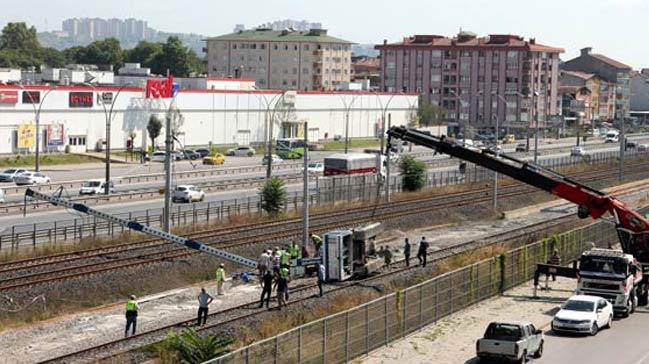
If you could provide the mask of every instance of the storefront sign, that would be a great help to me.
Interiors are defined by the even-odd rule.
[[[25,104],[40,104],[40,91],[23,91],[22,94],[22,103]]]
[[[51,147],[54,146],[63,146],[65,142],[65,131],[64,124],[60,124],[52,124],[48,125],[47,130],[47,145]]]
[[[16,91],[0,91],[0,104],[16,104],[18,101],[18,92]]]
[[[35,143],[36,129],[34,124],[20,124],[17,128],[17,148],[29,148],[34,147]]]
[[[88,108],[93,106],[93,92],[69,92],[69,108]]]
[[[101,101],[104,105],[108,105],[112,104],[113,100],[113,92],[103,92],[101,95]]]

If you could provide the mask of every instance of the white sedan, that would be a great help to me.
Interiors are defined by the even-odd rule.
[[[50,178],[39,172],[24,172],[14,178],[14,182],[18,185],[27,185],[46,184],[51,182]]]
[[[612,323],[614,313],[612,305],[606,300],[600,297],[587,295],[576,295],[569,298],[562,306],[555,316],[551,324],[553,332],[578,332],[587,333],[591,335],[596,335],[599,329],[605,327],[610,328]]]
[[[193,185],[178,185],[174,191],[172,197],[172,202],[177,202],[181,201],[186,202],[203,201],[205,194],[201,189]]]
[[[319,173],[323,173],[324,171],[324,163],[320,162],[316,162],[314,163],[309,163],[307,166],[307,171],[310,173],[316,174]]]

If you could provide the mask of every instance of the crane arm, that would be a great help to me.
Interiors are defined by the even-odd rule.
[[[246,266],[252,268],[257,268],[257,262],[251,259],[247,258],[214,248],[202,242],[195,240],[182,237],[153,228],[142,224],[135,221],[131,221],[98,211],[83,204],[72,202],[60,197],[50,196],[28,188],[25,193],[26,196],[39,200],[46,201],[54,205],[67,207],[79,212],[123,226],[130,229],[171,242],[182,245],[188,248],[206,253],[228,261]]]

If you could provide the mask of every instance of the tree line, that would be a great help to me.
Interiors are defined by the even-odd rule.
[[[204,62],[193,50],[186,47],[178,37],[172,36],[167,39],[166,43],[159,43],[142,41],[133,49],[122,49],[119,40],[112,38],[95,41],[86,46],[74,46],[60,51],[54,48],[44,47],[38,41],[36,27],[29,27],[23,22],[7,23],[0,35],[0,67],[27,69],[32,66],[39,70],[41,66],[56,68],[62,68],[67,64],[92,64],[106,66],[112,66],[115,71],[123,66],[125,62],[141,63],[143,67],[151,68],[153,74],[166,74],[168,69],[173,75],[180,77],[186,77],[193,73],[204,73]]]

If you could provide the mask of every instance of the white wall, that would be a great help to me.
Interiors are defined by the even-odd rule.
[[[185,132],[179,139],[189,146],[216,144],[254,143],[263,142],[265,133],[264,120],[267,104],[273,105],[282,98],[280,91],[259,91],[251,92],[192,90],[181,90],[177,96],[176,104],[185,120],[179,131]],[[417,96],[400,94],[299,92],[289,112],[276,111],[273,132],[274,137],[280,136],[282,120],[309,122],[310,138],[331,139],[336,135],[345,135],[345,111],[343,100],[351,104],[349,116],[349,135],[354,138],[375,136],[380,123],[382,111],[389,102],[386,115],[391,115],[392,125],[406,124],[408,116],[417,105]],[[62,86],[52,91],[45,97],[46,87],[31,86],[29,90],[40,90],[43,102],[40,120],[42,133],[50,123],[64,123],[67,136],[86,136],[86,149],[93,150],[97,142],[105,137],[105,113],[101,104],[96,104],[91,108],[70,108],[68,104],[69,91],[92,91],[86,87]],[[144,90],[126,89],[116,98],[117,88],[97,88],[97,92],[113,92],[114,106],[111,128],[111,147],[124,150],[130,129],[136,132],[135,148],[144,147],[149,144],[146,134],[146,125],[151,114],[157,114],[162,121],[170,100],[144,99]],[[35,112],[31,104],[22,104],[22,90],[9,86],[0,86],[0,90],[19,90],[19,99],[16,105],[0,105],[0,154],[18,153],[15,147],[15,131],[19,124],[34,121]],[[163,136],[156,141],[159,146],[163,146]]]

